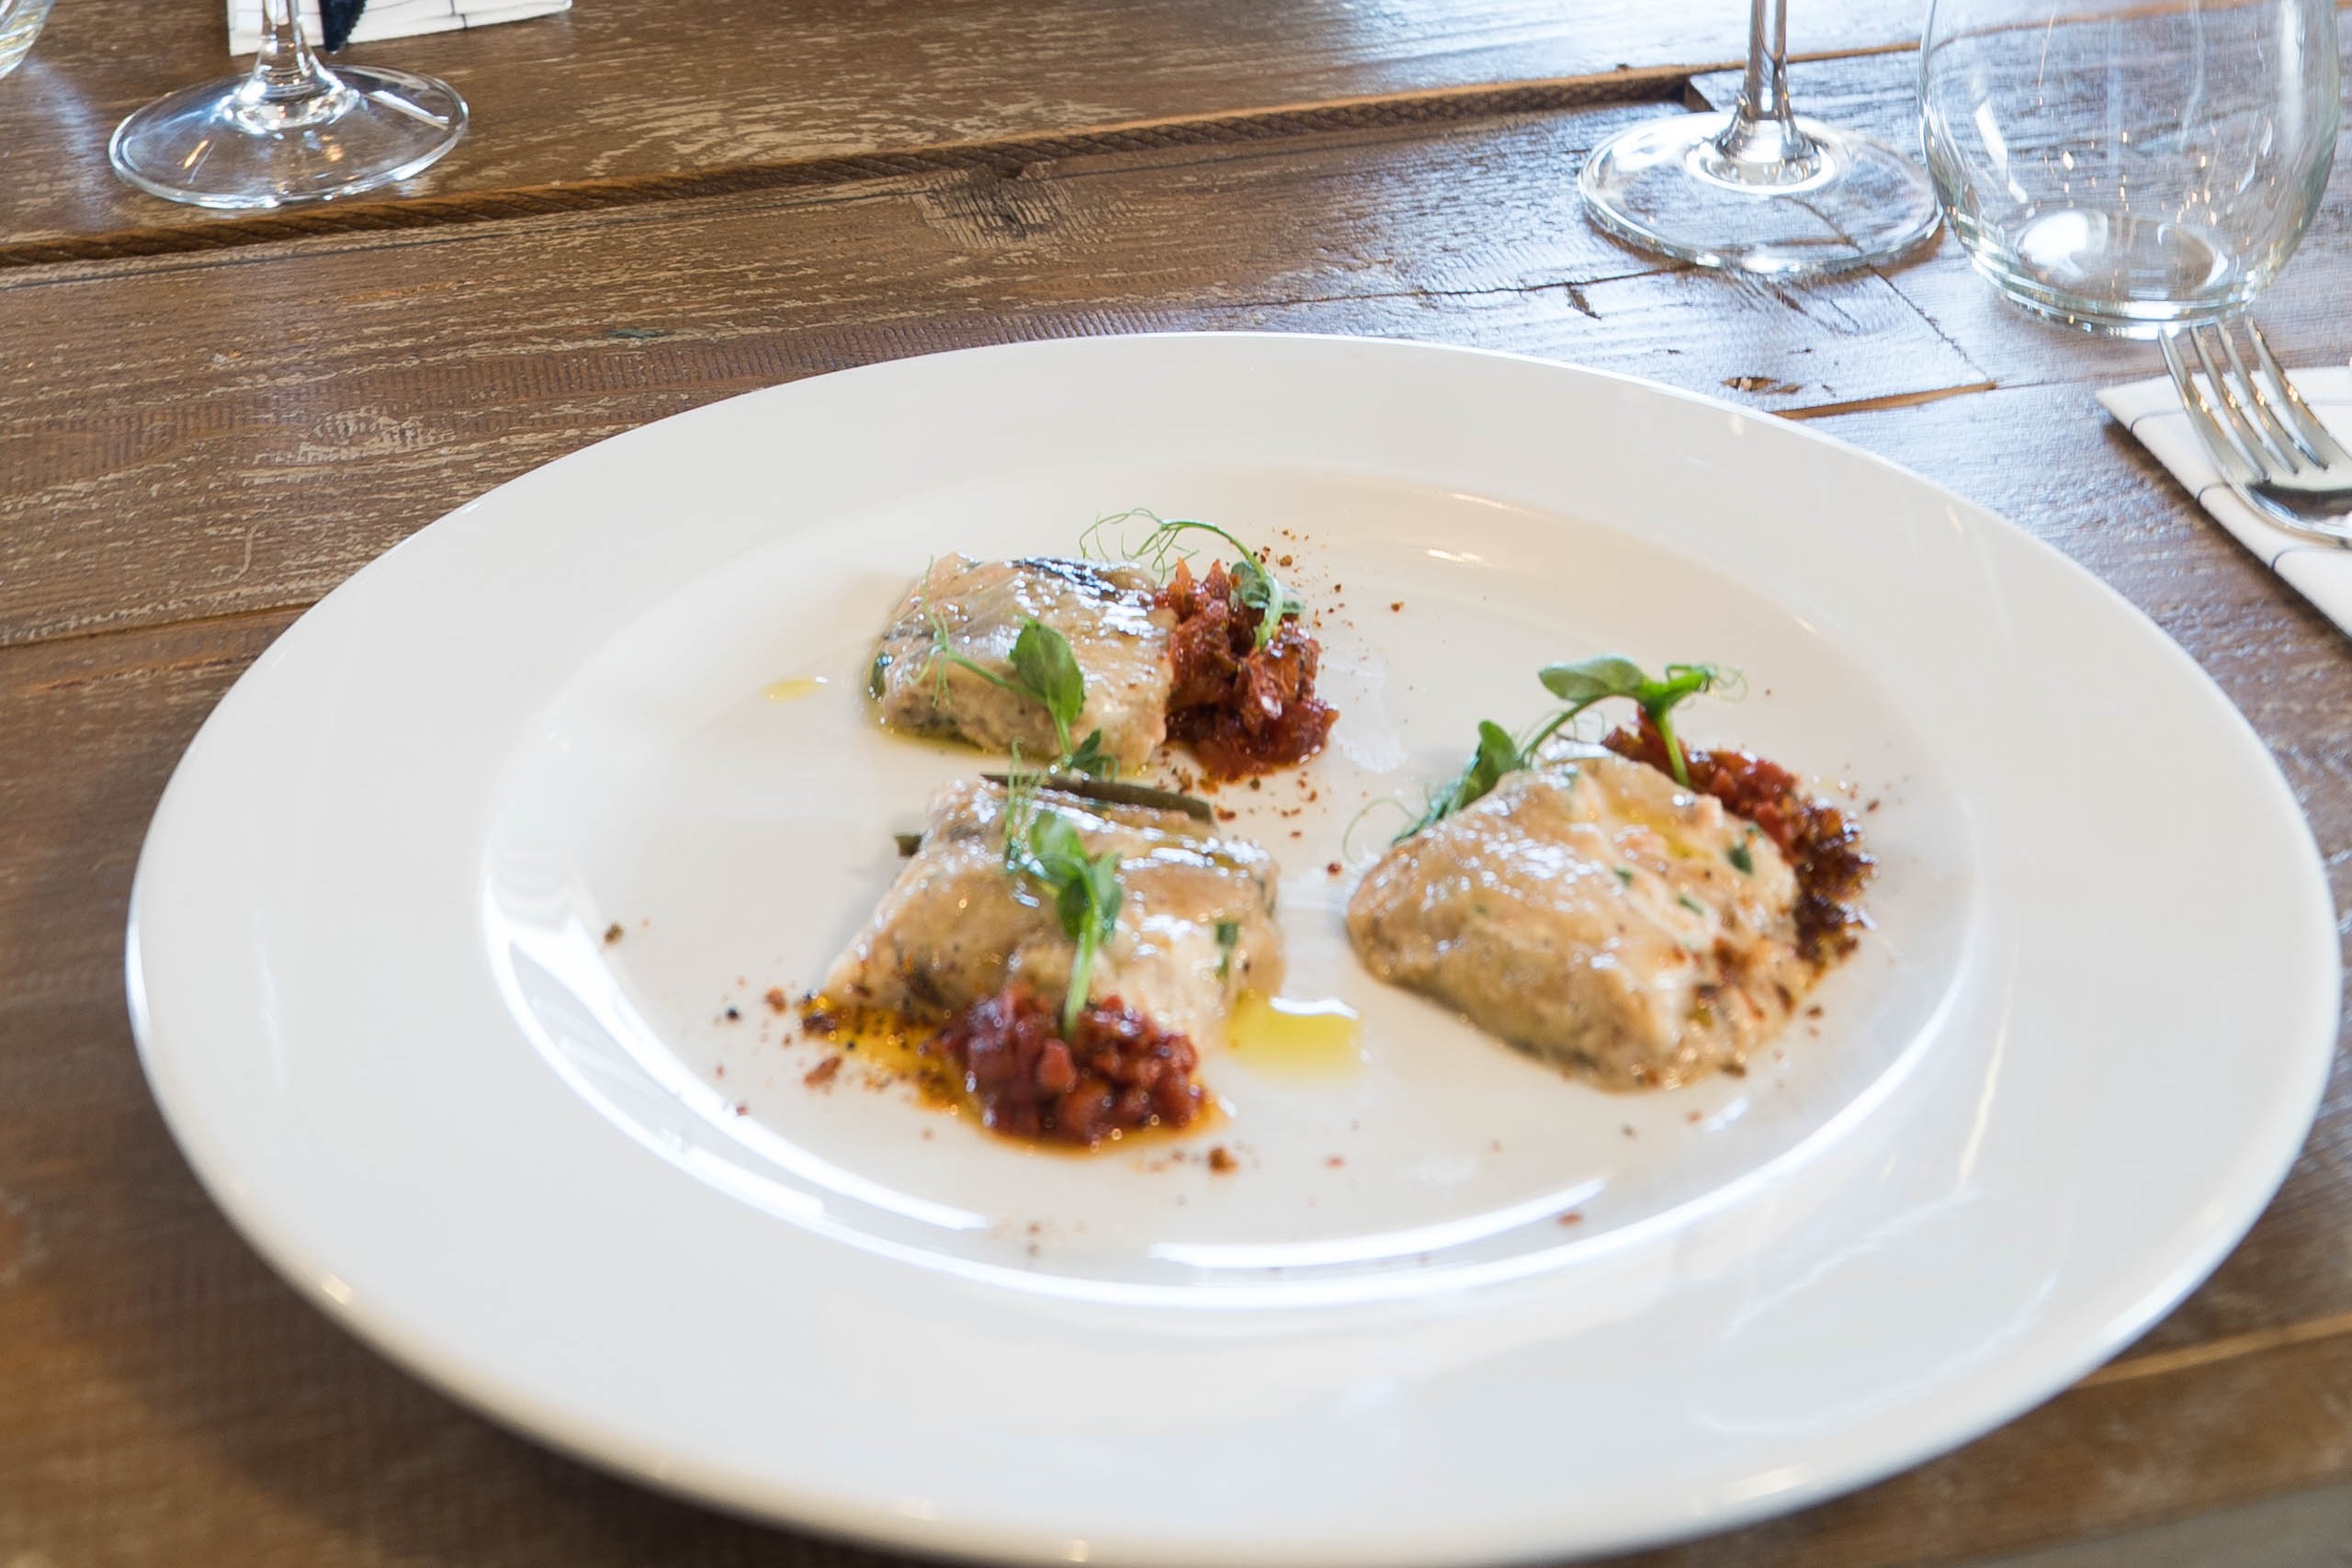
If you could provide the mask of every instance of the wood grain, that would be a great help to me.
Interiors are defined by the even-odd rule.
[[[973,172],[672,203],[473,227],[249,247],[233,253],[0,272],[0,643],[309,602],[407,533],[502,480],[603,435],[730,393],[874,359],[1030,336],[1190,328],[1346,332],[1501,346],[1633,370],[1778,411],[1985,380],[1879,277],[1792,289],[1659,270],[1599,238],[1578,219],[1569,170],[1595,137],[1661,108],[1649,107],[1060,161],[1006,178]]]
[[[1684,68],[1735,61],[1745,52],[1747,0],[1692,0],[1670,7],[1528,0],[1287,0],[1277,6],[1241,0],[936,0],[920,5],[856,0],[703,0],[668,6],[595,0],[556,17],[356,47],[349,59],[440,74],[460,89],[474,110],[469,140],[403,194],[483,197],[594,182],[662,179],[1301,105],[1491,84],[1605,76],[1631,66]],[[146,0],[68,0],[24,67],[0,85],[0,251],[70,246],[99,237],[132,251],[206,230],[233,232],[250,222],[159,201],[122,186],[107,166],[105,141],[122,116],[156,96],[228,69],[220,6]],[[1916,37],[1918,6],[1895,0],[1817,0],[1799,9],[1797,48],[1843,51],[1903,43]]]
[[[1530,0],[1122,4],[1117,0],[811,0],[786,17],[748,0],[647,10],[588,0],[568,18],[377,47],[368,57],[458,76],[481,117],[467,150],[395,208],[425,227],[290,241],[266,223],[232,235],[239,248],[0,272],[0,1568],[128,1563],[580,1565],[883,1562],[871,1553],[737,1522],[605,1479],[494,1428],[391,1369],[281,1287],[203,1196],[166,1136],[137,1071],[120,994],[120,935],[140,835],[172,765],[210,704],[300,609],[392,542],[488,486],[604,434],[734,391],[880,357],[1021,337],[1172,327],[1262,327],[1419,337],[1572,357],[1795,413],[2006,513],[2115,585],[2209,670],[2278,756],[2319,839],[2339,907],[2352,907],[2352,647],[2196,512],[2091,400],[2098,384],[2154,368],[2148,353],[2035,325],[1993,298],[1949,243],[1907,265],[1834,285],[1775,289],[1667,268],[1593,236],[1577,215],[1568,175],[1593,139],[1665,105],[1577,110],[1558,79],[1617,73],[1616,92],[1737,52],[1744,0],[1559,8]],[[1623,1568],[1948,1565],[2352,1475],[2352,1071],[2342,1053],[2324,1108],[2278,1199],[2216,1276],[2126,1355],[2052,1404],[1957,1453],[1838,1502]],[[116,116],[217,53],[218,7],[68,0],[30,65],[0,85],[0,256],[17,241],[194,232],[220,222],[114,189],[93,157]],[[2264,314],[2295,358],[2352,355],[2346,216],[2332,202]],[[1806,107],[1903,136],[1913,62],[1899,54],[1803,68]],[[1899,42],[1919,8],[1888,0],[1807,0],[1800,46]],[[546,211],[597,180],[596,210]]]

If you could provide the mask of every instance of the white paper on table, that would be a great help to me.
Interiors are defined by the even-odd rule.
[[[2206,451],[2168,377],[2109,389],[2098,394],[2100,401],[2195,497],[2206,512],[2343,630],[2352,635],[2352,548],[2299,535],[2276,526],[2240,500]],[[2292,371],[2290,378],[2331,431],[2352,446],[2352,367]]]
[[[369,0],[348,41],[359,42],[483,26],[539,17],[569,9],[571,0]],[[253,53],[259,48],[262,21],[262,0],[227,0],[232,54]],[[324,36],[318,0],[298,0],[306,34],[314,46],[322,46]]]

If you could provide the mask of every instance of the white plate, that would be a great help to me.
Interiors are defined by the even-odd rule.
[[[312,1299],[405,1366],[547,1441],[660,1485],[778,1519],[951,1553],[1129,1562],[1471,1562],[1615,1548],[1722,1527],[1858,1484],[1962,1441],[2051,1394],[2124,1343],[2212,1268],[2275,1190],[2313,1113],[2336,1029],[2332,911],[2307,829],[2265,750],[2194,664],[2093,579],[1980,509],[1807,431],[1644,384],[1508,356],[1366,341],[1224,335],[1042,343],[882,365],[731,400],[603,443],[461,508],[361,573],[287,633],[219,706],[170,784],[141,862],[128,970],[148,1075],[196,1169],[252,1242]],[[893,871],[888,832],[971,758],[882,737],[861,715],[863,656],[891,600],[933,553],[1066,550],[1091,517],[1135,505],[1212,518],[1292,553],[1318,605],[1340,730],[1306,778],[1225,796],[1281,858],[1296,993],[1345,997],[1367,1020],[1359,1071],[1290,1080],[1212,1049],[1204,1066],[1229,1114],[1196,1138],[1080,1159],[1030,1154],[848,1074],[818,1090],[757,998],[810,980]],[[1532,716],[1538,663],[1607,650],[1743,666],[1749,698],[1694,707],[1688,728],[1854,784],[1883,861],[1875,933],[1758,1072],[1673,1094],[1614,1098],[1566,1081],[1352,966],[1338,912],[1378,828],[1341,837],[1363,798],[1449,773],[1480,716]],[[815,696],[770,701],[773,682],[818,675]]]

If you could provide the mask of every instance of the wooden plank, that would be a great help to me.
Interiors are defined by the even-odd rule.
[[[1593,140],[1655,108],[1529,116],[1468,125],[1069,160],[1005,177],[969,173],[670,203],[556,218],[0,274],[0,643],[306,603],[416,527],[503,479],[602,436],[726,394],[873,359],[1029,336],[1177,328],[1264,328],[1413,337],[1521,350],[1623,368],[1780,411],[1984,381],[1881,280],[1867,276],[1799,291],[1633,265],[1580,220],[1567,172]]]
[[[2163,1521],[2278,1492],[2352,1476],[2352,1338],[2340,1337],[2236,1359],[2200,1373],[2080,1387],[1962,1450],[1844,1499],[1756,1527],[1671,1550],[1611,1560],[1611,1568],[1924,1568]]]
[[[782,9],[763,0],[697,0],[689,6],[597,0],[557,17],[353,48],[349,59],[442,74],[465,93],[475,113],[469,140],[407,192],[459,197],[736,170],[1361,97],[1730,62],[1745,53],[1747,0],[1562,7],[1546,0],[1403,0],[1370,6],[1341,0],[1163,0],[1148,6],[1110,0],[812,0]],[[134,246],[201,232],[236,233],[243,220],[165,203],[123,187],[107,168],[105,141],[119,118],[147,100],[227,68],[220,6],[77,0],[58,9],[29,62],[0,89],[0,248],[73,245],[102,236]],[[1796,46],[1823,51],[1886,46],[1917,37],[1917,6],[1895,0],[1818,0],[1798,8]],[[317,221],[349,221],[332,209],[312,210]]]

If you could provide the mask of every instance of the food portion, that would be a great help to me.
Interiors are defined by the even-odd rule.
[[[869,688],[886,727],[913,734],[960,738],[986,750],[1132,770],[1141,767],[1164,739],[1171,672],[1168,644],[1173,617],[1156,604],[1157,578],[1140,567],[1057,558],[981,562],[950,554],[936,560],[894,611],[871,667]]]
[[[963,739],[1012,758],[1008,771],[943,789],[921,833],[900,838],[909,863],[811,1000],[818,1016],[915,1046],[919,1082],[968,1105],[987,1127],[1012,1136],[1092,1147],[1146,1128],[1187,1127],[1208,1103],[1197,1076],[1203,1045],[1222,1043],[1244,993],[1273,997],[1283,975],[1272,859],[1257,844],[1218,835],[1209,804],[1129,780],[1170,739],[1188,747],[1211,780],[1249,778],[1315,755],[1337,717],[1315,692],[1321,655],[1298,594],[1274,573],[1292,565],[1207,523],[1135,513],[1102,520],[1079,541],[1094,558],[938,559],[899,605],[874,660],[870,692],[888,728]],[[1689,749],[1675,732],[1676,708],[1738,680],[1710,665],[1673,664],[1657,675],[1611,655],[1539,671],[1557,707],[1521,733],[1487,721],[1460,772],[1439,786],[1351,897],[1345,919],[1354,952],[1375,977],[1439,998],[1489,1032],[1606,1089],[1663,1088],[1742,1069],[1869,925],[1858,901],[1873,868],[1852,824],[1779,765],[1736,750]],[[1567,727],[1599,704],[1630,702],[1637,721],[1591,745]]]
[[[1792,866],[1799,888],[1794,911],[1799,951],[1810,962],[1826,965],[1849,953],[1868,922],[1858,902],[1873,872],[1875,863],[1861,846],[1860,829],[1838,807],[1804,793],[1801,781],[1779,764],[1736,750],[1679,747],[1691,786],[1723,803],[1726,809],[1757,826]],[[1646,717],[1636,728],[1613,730],[1601,743],[1616,753],[1661,768],[1668,767],[1668,741]]]
[[[910,858],[865,928],[834,964],[821,990],[828,1006],[945,1028],[926,1050],[953,1056],[984,1123],[1008,1133],[1088,1145],[1142,1125],[1182,1125],[1198,1103],[1195,1043],[1220,1038],[1230,1006],[1244,989],[1276,990],[1283,970],[1282,940],[1273,920],[1277,867],[1260,846],[1221,837],[1184,810],[1096,800],[1018,774],[1009,783],[957,782],[936,795]]]
[[[895,610],[871,666],[869,688],[886,727],[912,734],[950,736],[1067,771],[1112,777],[1141,768],[1166,738],[1188,746],[1211,779],[1240,779],[1299,762],[1321,749],[1337,715],[1314,692],[1321,649],[1303,625],[1304,603],[1274,575],[1266,558],[1213,524],[1131,513],[1101,520],[1084,537],[1091,549],[1124,524],[1147,518],[1149,529],[1115,561],[1046,558],[980,562],[955,554],[936,561]],[[1181,540],[1213,537],[1234,551],[1196,576]]]
[[[1543,683],[1566,705],[1522,738],[1486,722],[1475,753],[1370,872],[1349,903],[1348,926],[1356,953],[1376,976],[1444,999],[1481,1027],[1609,1089],[1669,1088],[1720,1070],[1742,1071],[1749,1053],[1784,1024],[1825,968],[1849,951],[1866,920],[1855,901],[1872,869],[1855,831],[1831,806],[1806,798],[1792,773],[1741,753],[1689,750],[1675,736],[1673,707],[1725,682],[1712,666],[1671,666],[1657,679],[1619,658],[1547,668]],[[1640,728],[1611,736],[1607,751],[1557,739],[1570,719],[1611,697],[1634,701]]]
[[[1476,802],[1397,845],[1367,875],[1348,906],[1349,933],[1358,954],[1375,976],[1430,993],[1459,1008],[1482,1027],[1614,1089],[1672,1086],[1743,1061],[1748,1051],[1786,1020],[1812,976],[1797,948],[1795,877],[1771,841],[1710,796],[1684,790],[1648,764],[1606,755],[1516,770]]]

